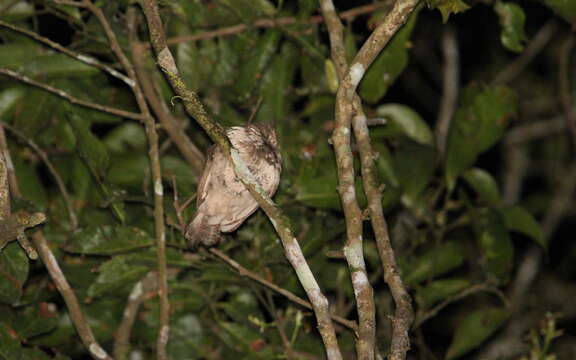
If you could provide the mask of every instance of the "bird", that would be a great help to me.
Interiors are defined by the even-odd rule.
[[[235,231],[251,215],[258,209],[259,205],[235,173],[233,165],[230,160],[218,146],[214,145],[208,151],[206,164],[199,182],[197,190],[197,210],[183,232],[190,249],[195,250],[200,246],[209,247],[216,245],[221,239],[221,233],[229,233]],[[280,153],[275,129],[270,124],[251,123],[241,126],[233,126],[226,129],[226,134],[233,148],[236,149],[262,189],[271,197],[275,194],[279,185],[282,166]]]

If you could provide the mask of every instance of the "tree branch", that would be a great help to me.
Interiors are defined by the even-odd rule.
[[[179,74],[173,57],[168,47],[161,19],[159,15],[157,2],[153,0],[142,0],[141,4],[148,23],[151,43],[157,55],[157,61],[177,95],[183,99],[186,111],[198,122],[213,140],[231,160],[237,175],[269,218],[276,230],[283,244],[286,256],[293,267],[313,306],[318,322],[318,328],[326,350],[328,359],[342,359],[333,324],[330,316],[328,300],[322,293],[318,284],[303,255],[299,245],[289,226],[289,220],[261,188],[236,150],[231,147],[222,127],[210,119],[201,101],[196,93],[187,89]]]
[[[18,80],[22,82],[42,89],[51,93],[59,96],[67,100],[71,103],[114,115],[135,120],[143,120],[143,116],[140,114],[130,112],[102,105],[79,99],[69,94],[65,91],[37,81],[26,76],[5,68],[0,68],[0,74],[2,74]]]
[[[350,131],[351,122],[350,117],[336,117],[336,128],[332,137],[338,167],[338,188],[345,217],[347,238],[343,251],[348,264],[355,296],[359,325],[358,339],[356,345],[358,359],[365,360],[373,360],[375,356],[375,343],[376,313],[372,286],[369,282],[363,253],[363,215],[358,203],[355,188],[355,178]],[[332,0],[322,0],[320,4],[329,31],[332,61],[336,64],[336,68],[340,81],[344,77],[348,67],[345,55],[345,50],[343,36],[343,27],[337,15]],[[370,147],[366,122],[359,97],[355,95],[354,100],[356,107],[364,120],[365,133],[360,134],[359,146],[362,152],[367,151],[366,144]],[[373,154],[369,152],[370,162]]]
[[[369,203],[369,208],[373,229],[376,237],[379,254],[384,267],[384,278],[390,289],[396,305],[395,315],[392,319],[392,339],[390,353],[390,359],[396,360],[405,359],[409,347],[409,340],[408,331],[413,319],[413,315],[410,297],[399,274],[397,266],[381,204],[381,190],[374,177],[373,162],[373,155],[367,134],[366,117],[362,112],[360,101],[356,100],[356,90],[366,71],[380,52],[406,21],[418,3],[418,0],[398,0],[380,25],[376,28],[365,42],[347,70],[341,80],[336,99],[336,127],[332,137],[340,172],[351,166],[351,159],[347,156],[350,145],[350,126],[352,118],[357,125],[355,129],[361,150],[363,182]],[[341,58],[344,50],[343,43],[337,40],[340,44],[332,48],[333,56]],[[333,4],[325,0],[321,3],[325,14],[334,19],[330,14],[333,10]],[[340,195],[344,199],[350,196],[354,188],[352,183]],[[336,32],[342,31],[336,27],[330,31],[331,43],[335,44],[333,37]],[[340,59],[337,68],[345,64],[344,60]],[[362,138],[367,138],[361,145],[360,141]],[[331,23],[337,26],[336,21],[332,19]]]

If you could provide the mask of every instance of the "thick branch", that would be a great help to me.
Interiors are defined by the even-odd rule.
[[[332,137],[338,168],[339,193],[346,220],[346,226],[347,240],[343,250],[350,272],[356,300],[356,304],[359,321],[358,339],[356,344],[358,360],[373,360],[375,356],[376,310],[374,302],[373,289],[368,279],[363,252],[363,215],[358,203],[355,188],[355,176],[350,134],[351,112],[348,117],[336,117],[336,128]],[[332,0],[324,0],[320,2],[323,14],[328,27],[331,44],[331,55],[340,80],[344,77],[348,66],[345,54],[343,35],[343,27],[336,13]],[[356,95],[355,100],[356,109],[361,112],[361,101]],[[367,140],[369,145],[369,139],[365,138],[361,140]]]
[[[359,51],[342,80],[338,89],[336,101],[336,119],[337,125],[334,131],[333,140],[338,159],[341,156],[337,153],[349,146],[350,126],[351,118],[355,115],[356,132],[359,138],[359,144],[365,154],[361,155],[363,168],[363,182],[369,203],[369,207],[373,229],[376,237],[379,254],[384,266],[384,278],[390,289],[396,305],[395,317],[391,319],[393,332],[390,353],[390,359],[405,359],[409,346],[409,340],[408,331],[413,319],[411,300],[400,276],[391,244],[386,223],[381,206],[381,191],[374,177],[373,162],[373,154],[368,140],[360,145],[360,139],[368,138],[368,132],[366,124],[366,118],[362,112],[356,93],[356,89],[368,68],[397,31],[401,28],[418,3],[418,0],[398,0],[383,21],[373,32]],[[340,160],[339,167],[346,165],[345,158]]]

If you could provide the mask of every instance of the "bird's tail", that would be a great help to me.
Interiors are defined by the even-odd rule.
[[[196,250],[200,246],[210,247],[218,243],[221,237],[219,225],[210,225],[205,221],[205,217],[201,214],[197,214],[186,227],[184,235],[188,241],[189,246],[191,250]]]

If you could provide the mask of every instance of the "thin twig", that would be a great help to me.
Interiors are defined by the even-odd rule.
[[[143,0],[141,4],[148,23],[151,42],[157,56],[157,62],[176,93],[184,102],[185,109],[189,115],[193,116],[213,140],[231,160],[236,174],[246,187],[271,221],[283,244],[286,256],[293,267],[312,304],[318,323],[318,328],[326,350],[327,358],[337,360],[342,359],[330,313],[328,300],[321,291],[319,286],[311,270],[304,257],[298,242],[289,225],[289,221],[283,213],[263,190],[254,177],[236,150],[231,147],[222,126],[211,120],[197,94],[187,88],[181,78],[173,56],[167,44],[162,21],[159,14],[157,1],[151,0]]]
[[[64,183],[59,173],[54,166],[45,151],[44,151],[30,138],[29,138],[12,126],[6,123],[0,122],[1,125],[7,129],[14,135],[23,141],[37,153],[43,161],[56,182],[56,184],[62,195],[63,200],[67,209],[69,216],[71,229],[74,230],[78,228],[78,220],[71,199]]]
[[[30,37],[37,41],[42,43],[74,59],[99,69],[124,82],[129,86],[132,86],[133,81],[115,69],[90,56],[73,51],[53,41],[34,32],[0,20],[0,27],[5,27]]]
[[[356,346],[358,359],[365,360],[374,360],[376,325],[376,313],[373,290],[368,278],[363,252],[363,215],[358,203],[355,188],[355,177],[351,144],[350,128],[351,124],[350,117],[339,117],[337,121],[337,128],[346,129],[347,133],[342,136],[333,135],[335,149],[338,168],[338,188],[346,221],[347,240],[343,250],[350,272],[356,301],[356,305],[359,322],[359,330]],[[345,55],[343,35],[343,27],[338,17],[332,0],[322,0],[320,4],[329,31],[332,61],[336,64],[337,73],[340,81],[344,77],[348,67]],[[361,157],[368,153],[370,163],[373,159],[366,122],[364,121],[364,132],[359,133],[359,146],[361,150]],[[360,115],[365,120],[359,97],[355,96],[354,100]],[[364,161],[362,169],[366,169]]]
[[[211,248],[207,250],[216,257],[237,271],[241,276],[249,278],[278,293],[284,296],[291,301],[299,305],[311,310],[313,309],[312,305],[307,301],[301,298],[289,291],[271,282],[266,280],[257,274],[247,269],[221,251],[215,248]],[[332,319],[344,326],[357,333],[358,329],[356,322],[336,315],[331,315]]]
[[[144,123],[149,146],[149,152],[150,166],[153,183],[154,195],[154,224],[156,244],[157,262],[158,295],[160,304],[160,321],[156,345],[157,360],[168,360],[167,348],[170,332],[170,305],[168,297],[166,246],[166,235],[164,219],[164,214],[162,174],[158,144],[158,136],[155,122],[149,111],[144,94],[137,80],[135,69],[120,46],[115,34],[102,11],[89,0],[82,0],[85,5],[98,19],[104,29],[110,43],[112,50],[119,60],[127,74],[134,82],[132,90],[140,111],[144,116]],[[131,44],[137,43],[136,14],[134,7],[129,7],[127,13],[127,25],[129,32],[129,40]]]
[[[261,28],[268,28],[296,24],[302,24],[309,25],[318,24],[325,20],[321,16],[313,16],[304,20],[291,17],[283,17],[275,19],[261,19],[255,20],[251,25],[241,24],[215,30],[189,35],[174,37],[167,39],[168,45],[173,45],[185,42],[189,42],[236,34],[248,29]],[[374,12],[385,5],[385,2],[377,2],[379,3],[361,6],[345,11],[340,14],[340,18],[344,20],[352,20],[357,17]]]
[[[532,122],[527,124],[518,126],[508,130],[505,139],[506,146],[514,146],[531,141],[543,138],[552,135],[560,133],[566,129],[566,120],[559,116],[549,119],[541,120],[536,122]]]
[[[442,41],[442,49],[444,61],[443,68],[443,91],[438,118],[436,124],[436,143],[440,154],[443,156],[445,150],[447,138],[451,120],[456,110],[458,100],[459,82],[459,54],[456,33],[453,27],[447,26],[443,32]]]
[[[377,27],[365,42],[353,60],[349,69],[342,78],[336,97],[336,127],[332,137],[339,169],[351,166],[347,157],[350,145],[350,126],[353,116],[359,127],[357,133],[361,136],[367,136],[366,116],[359,111],[359,103],[356,99],[356,90],[366,71],[393,36],[405,23],[419,1],[415,0],[398,0],[382,22]],[[396,305],[395,315],[392,319],[392,337],[389,358],[393,360],[405,359],[410,346],[408,332],[413,319],[413,315],[410,296],[407,291],[400,276],[390,239],[380,200],[381,190],[372,176],[373,153],[368,151],[369,142],[365,143],[367,153],[363,157],[363,180],[366,190],[373,229],[376,236],[378,251],[384,267],[384,278],[390,289]],[[341,196],[345,198],[349,195],[354,184],[347,189],[340,190]],[[325,13],[330,9],[331,2],[322,6]]]
[[[64,300],[68,309],[72,321],[84,345],[89,351],[91,356],[96,360],[113,360],[97,341],[82,310],[78,300],[73,290],[70,286],[60,267],[45,238],[41,231],[36,231],[32,236],[33,242],[53,281]]]
[[[525,68],[544,48],[553,37],[558,28],[558,22],[554,19],[547,21],[528,44],[523,53],[512,62],[501,70],[493,79],[493,84],[507,84],[518,76]]]
[[[5,68],[0,68],[0,74],[2,74],[18,80],[22,82],[42,89],[51,93],[59,96],[67,100],[71,103],[114,115],[135,120],[143,120],[143,115],[110,107],[79,99],[71,95],[65,91],[37,81],[26,76]]]

